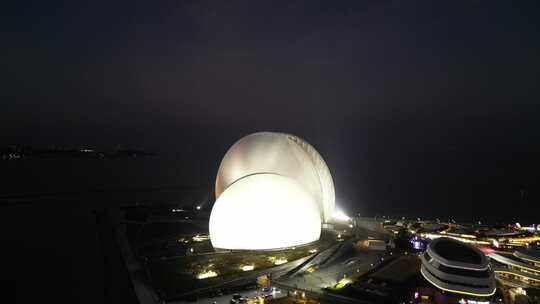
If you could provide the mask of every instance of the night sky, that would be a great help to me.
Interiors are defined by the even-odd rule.
[[[390,1],[289,1],[278,3],[251,1],[159,1],[82,2],[18,1],[3,10],[2,63],[3,77],[0,140],[2,144],[125,146],[144,148],[178,156],[178,161],[208,163],[208,170],[192,172],[211,185],[220,157],[235,140],[251,132],[263,130],[291,132],[310,141],[326,159],[335,178],[338,200],[346,209],[371,214],[401,213],[435,215],[448,213],[503,218],[514,214],[536,219],[531,210],[537,211],[540,142],[539,79],[540,61],[540,24],[536,2],[428,1],[408,2]],[[503,206],[508,203],[516,207],[511,214]]]
[[[15,1],[2,5],[0,143],[40,146],[130,147],[159,152],[154,159],[102,162],[66,161],[54,162],[38,161],[0,162],[0,193],[3,251],[11,258],[3,259],[3,286],[12,286],[20,301],[30,295],[60,301],[99,303],[103,301],[103,267],[93,210],[142,198],[135,190],[158,187],[202,189],[199,198],[211,192],[220,159],[235,140],[255,131],[286,131],[304,138],[319,150],[333,174],[338,204],[350,213],[453,218],[465,220],[540,222],[540,87],[540,21],[537,1],[279,1],[172,1]],[[4,198],[71,191],[78,195],[8,202]],[[186,201],[182,194],[169,194],[168,200]],[[145,197],[157,200],[148,190]]]

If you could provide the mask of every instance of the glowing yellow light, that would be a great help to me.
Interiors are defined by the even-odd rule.
[[[193,237],[192,236],[192,240],[196,242],[200,242],[204,241],[209,240],[209,236],[205,235],[200,235],[198,234]]]
[[[520,259],[525,260],[531,262],[535,264],[540,263],[540,260],[535,259],[531,259],[522,257],[519,257]]]
[[[533,236],[529,237],[515,238],[510,238],[507,240],[511,243],[528,243],[535,242],[539,240],[540,240],[540,236]]]
[[[480,241],[475,239],[471,239],[463,237],[454,236],[446,234],[446,235],[435,234],[429,233],[424,233],[419,235],[423,238],[434,239],[442,237],[446,237],[467,243],[476,244],[490,245],[491,243],[487,241]]]
[[[525,278],[529,280],[540,282],[540,279],[536,279],[528,276],[522,273],[517,272],[513,272],[502,270],[497,270],[493,271],[497,274],[504,273],[504,274],[508,274],[518,276]]]
[[[241,270],[244,271],[251,271],[255,268],[254,265],[243,265],[242,267],[241,265]]]
[[[315,253],[319,250],[315,249],[311,249],[310,251],[309,249],[309,253]]]
[[[215,277],[218,275],[215,271],[211,270],[208,270],[208,271],[200,273],[196,276],[198,280],[199,279],[204,279],[208,278]]]
[[[288,262],[287,259],[276,259],[274,262],[275,265],[280,265]]]
[[[501,263],[506,264],[519,268],[525,269],[534,273],[538,273],[540,272],[539,269],[529,268],[529,267],[517,264],[510,261],[502,261],[499,259],[498,259],[496,255],[488,255],[492,258],[496,260]]]
[[[347,278],[344,278],[339,281],[338,282],[334,287],[335,289],[339,289],[343,288],[349,284],[353,282],[351,280]]]

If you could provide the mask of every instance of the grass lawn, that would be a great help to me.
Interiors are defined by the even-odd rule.
[[[246,273],[240,267],[250,265],[254,265],[254,271],[270,268],[276,266],[275,261],[280,259],[291,262],[309,255],[314,248],[320,251],[324,250],[329,247],[334,243],[334,238],[328,237],[323,237],[319,242],[305,246],[277,251],[240,251],[189,256],[184,256],[172,259],[167,259],[163,260],[157,259],[149,261],[149,270],[155,287],[168,297],[184,293],[194,289],[218,285],[231,280],[242,277]],[[211,271],[217,273],[217,276],[204,279],[196,279],[197,274]]]
[[[402,256],[397,259],[371,275],[371,277],[385,281],[400,283],[405,281],[413,276],[417,275],[419,273],[420,265],[420,260],[418,257],[411,255],[405,255],[407,256]]]

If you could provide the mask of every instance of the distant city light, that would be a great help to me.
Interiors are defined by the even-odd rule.
[[[425,245],[423,241],[417,236],[414,236],[410,241],[412,245],[413,248],[417,250],[421,250],[425,249]]]
[[[196,206],[197,211],[198,210],[202,209],[201,208],[200,204],[199,206]]]
[[[533,231],[537,230],[539,229],[534,227],[536,226],[532,225],[530,226],[522,226],[521,229],[526,231],[535,232]]]

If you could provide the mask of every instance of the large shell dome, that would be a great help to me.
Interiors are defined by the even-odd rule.
[[[269,249],[295,246],[312,242],[318,240],[320,236],[321,222],[329,219],[335,207],[335,198],[333,181],[326,163],[314,148],[305,141],[293,135],[281,133],[261,132],[243,137],[230,148],[224,157],[219,168],[215,184],[216,202],[212,210],[209,223],[211,240],[214,247],[226,249]]]

